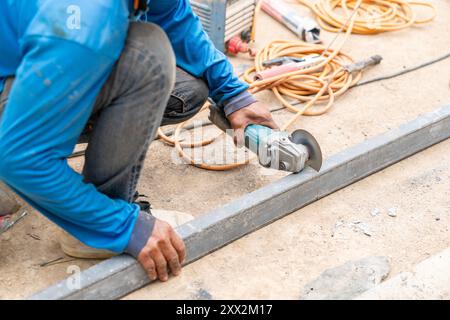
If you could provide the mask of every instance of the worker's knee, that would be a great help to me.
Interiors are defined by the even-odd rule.
[[[169,39],[163,30],[155,24],[134,22],[130,24],[127,40],[123,51],[117,66],[120,69],[116,71],[123,75],[123,80],[131,85],[141,88],[150,85],[156,90],[162,90],[166,93],[172,90],[175,79],[175,57]]]
[[[196,115],[201,109],[207,100],[209,93],[209,89],[206,83],[203,79],[194,77],[179,69],[177,72],[177,77],[175,87],[170,98],[163,117],[162,125],[174,124],[186,121]]]

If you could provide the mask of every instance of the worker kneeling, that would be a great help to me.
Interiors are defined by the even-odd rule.
[[[193,116],[209,97],[223,108],[239,140],[248,124],[260,124],[277,128],[266,108],[247,92],[248,87],[233,74],[232,67],[223,54],[214,48],[186,0],[150,0],[145,14],[137,10],[147,6],[147,1],[140,1],[138,9],[134,0],[80,0],[75,7],[72,0],[13,0],[0,2],[0,47],[0,179],[32,206],[81,242],[76,241],[68,235],[62,238],[63,251],[77,257],[101,258],[124,252],[137,258],[151,279],[168,280],[168,272],[178,275],[185,256],[185,248],[182,240],[168,223],[152,215],[150,206],[137,200],[136,188],[147,150],[160,125],[177,123]],[[68,166],[67,159],[80,139],[88,141],[82,176]]]

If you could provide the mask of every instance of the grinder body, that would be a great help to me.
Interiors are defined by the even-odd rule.
[[[296,173],[302,171],[307,164],[319,172],[322,162],[322,156],[320,148],[317,142],[312,135],[303,130],[297,130],[291,135],[287,132],[273,130],[266,126],[251,124],[244,130],[245,146],[251,151],[257,154],[259,162],[264,167]],[[210,120],[223,131],[227,132],[231,127],[221,108],[214,104],[210,105]]]

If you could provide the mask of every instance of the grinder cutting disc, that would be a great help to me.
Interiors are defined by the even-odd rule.
[[[301,144],[305,146],[308,150],[309,158],[306,164],[317,171],[319,171],[322,165],[322,154],[321,149],[318,143],[314,137],[308,132],[300,129],[295,131],[291,135],[290,140],[296,144]]]

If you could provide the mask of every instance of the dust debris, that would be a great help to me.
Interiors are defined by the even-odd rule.
[[[197,292],[195,296],[195,299],[200,300],[212,300],[213,298],[213,296],[206,290],[202,288],[200,288]]]
[[[381,212],[382,211],[378,208],[374,208],[373,210],[372,208],[371,215],[372,216],[374,217],[380,214]]]
[[[342,265],[325,270],[319,277],[309,283],[304,288],[300,299],[307,300],[342,300],[351,299],[381,283],[388,275],[391,268],[388,258],[383,256],[370,256],[368,257],[354,261],[349,261]]]
[[[388,211],[388,216],[392,217],[396,217],[397,215],[397,209],[393,207],[391,208],[389,208]]]
[[[36,240],[41,240],[41,239],[38,235],[29,233],[27,235],[32,238]]]
[[[343,228],[347,227],[349,230],[353,230],[354,232],[358,232],[370,237],[374,234],[372,225],[366,223],[359,220],[355,220],[351,222],[347,223],[341,220],[340,220],[336,222],[334,227],[332,231],[331,237],[335,236],[336,232],[339,228]]]

